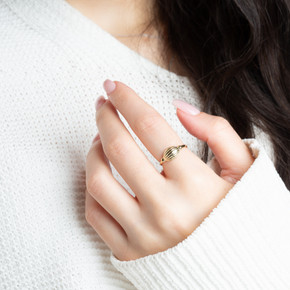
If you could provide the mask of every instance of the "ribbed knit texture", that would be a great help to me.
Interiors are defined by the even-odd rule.
[[[249,169],[219,204],[195,231],[187,238],[176,246],[165,251],[133,261],[119,261],[111,254],[111,261],[121,271],[140,289],[255,289],[290,289],[290,251],[289,247],[290,241],[290,193],[285,186],[264,149],[255,139],[243,139],[256,159]]]
[[[256,139],[263,147],[256,145],[257,151],[263,152],[243,178],[196,231],[188,238],[171,249],[133,261],[125,262],[114,259],[109,248],[85,220],[84,196],[85,186],[85,159],[96,131],[94,102],[99,95],[104,94],[102,83],[106,78],[122,81],[134,89],[147,103],[156,108],[193,152],[200,156],[202,142],[189,134],[179,122],[171,101],[177,97],[200,108],[199,98],[187,79],[161,68],[129,49],[62,0],[0,0],[0,213],[0,289],[207,289],[290,289],[290,284],[286,277],[289,272],[289,250],[285,245],[289,238],[290,195],[274,168],[272,147],[266,135],[256,129],[257,135]],[[161,171],[161,167],[135,135],[121,115],[125,124],[138,144],[155,166]],[[128,191],[132,192],[113,166],[113,175]],[[215,158],[208,164],[215,169]]]

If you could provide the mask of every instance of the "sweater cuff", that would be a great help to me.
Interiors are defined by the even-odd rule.
[[[172,248],[134,260],[126,261],[120,261],[111,253],[110,259],[113,265],[139,289],[286,289],[290,289],[289,271],[290,267],[290,193],[280,177],[265,150],[256,139],[242,139],[256,159],[249,169],[205,219],[198,228],[185,239]]]

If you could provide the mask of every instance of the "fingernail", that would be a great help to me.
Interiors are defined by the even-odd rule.
[[[104,97],[105,96],[101,96],[99,97],[98,97],[95,103],[95,107],[97,111],[106,101]]]
[[[197,108],[190,104],[184,101],[175,99],[175,100],[172,101],[172,104],[177,108],[178,108],[184,112],[188,113],[192,115],[196,115],[200,113],[200,112]]]
[[[92,142],[92,144],[101,138],[100,137],[99,133],[98,132],[97,134],[94,138]]]
[[[112,93],[115,89],[116,88],[116,84],[112,81],[108,79],[104,81],[103,86],[105,90],[108,95]]]

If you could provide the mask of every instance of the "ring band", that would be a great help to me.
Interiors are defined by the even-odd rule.
[[[169,147],[164,150],[163,155],[160,162],[160,164],[161,166],[164,162],[169,161],[175,158],[181,149],[187,147],[187,145],[183,144],[184,145],[173,146]]]

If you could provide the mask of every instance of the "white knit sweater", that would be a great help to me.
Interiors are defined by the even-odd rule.
[[[199,98],[187,79],[161,68],[129,49],[62,0],[0,0],[0,219],[0,289],[188,289],[290,289],[290,194],[274,167],[272,147],[266,135],[257,131],[257,138],[244,140],[256,158],[253,164],[241,179],[196,230],[186,239],[174,247],[162,252],[132,261],[119,261],[112,255],[110,250],[97,234],[87,223],[84,215],[85,159],[96,131],[94,102],[99,95],[104,93],[101,83],[107,78],[122,81],[133,88],[140,96],[160,112],[191,150],[200,156],[201,141],[190,135],[179,122],[171,101],[178,97],[199,107]],[[156,167],[161,170],[161,166],[153,158],[132,131],[130,131],[138,144]],[[114,176],[130,192],[129,188],[113,167]],[[214,158],[208,164],[215,170]]]

